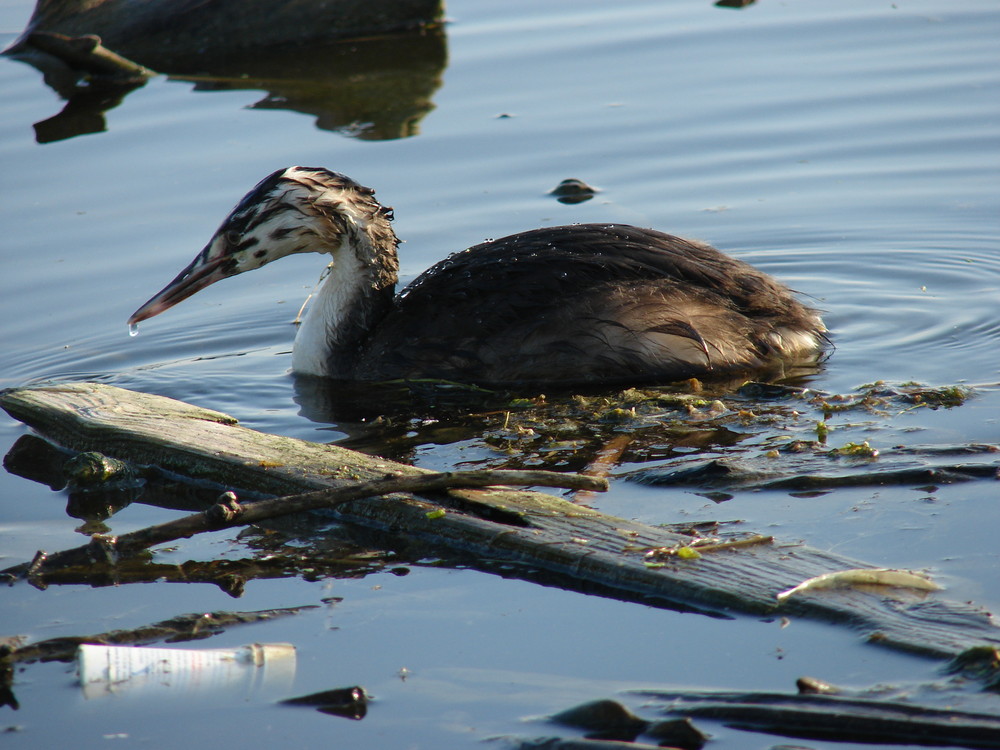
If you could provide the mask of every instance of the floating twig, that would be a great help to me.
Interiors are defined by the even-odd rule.
[[[730,549],[754,546],[764,544],[774,544],[774,536],[756,534],[747,538],[730,541],[720,542],[709,542],[702,544],[697,541],[693,542],[691,546],[701,552],[712,552]]]
[[[326,489],[241,504],[237,502],[234,493],[225,493],[217,504],[202,512],[116,537],[96,536],[87,545],[49,555],[39,551],[33,562],[12,567],[0,572],[11,579],[25,577],[38,578],[47,570],[76,565],[91,565],[95,560],[112,563],[130,557],[155,545],[190,537],[199,533],[246,525],[299,512],[328,509],[357,500],[401,492],[411,493],[496,486],[532,486],[605,491],[608,486],[607,479],[546,471],[482,470],[432,473],[415,476],[391,476],[350,486]]]
[[[620,433],[606,442],[593,459],[580,473],[587,476],[606,478],[620,462],[622,456],[632,440],[632,434]],[[594,490],[581,490],[574,494],[573,501],[580,504],[585,504],[593,495]]]
[[[695,539],[689,543],[657,548],[646,551],[647,567],[658,567],[657,561],[670,557],[677,557],[681,559],[698,559],[702,553],[709,553],[731,549],[774,543],[774,537],[757,534],[746,538],[729,541],[721,541],[716,537],[711,537]]]

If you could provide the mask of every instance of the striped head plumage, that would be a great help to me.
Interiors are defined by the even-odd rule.
[[[350,250],[364,265],[382,267],[385,282],[395,283],[397,265],[395,250],[398,242],[391,227],[392,209],[379,204],[372,189],[363,186],[346,176],[326,169],[294,166],[273,173],[256,185],[228,215],[206,246],[178,276],[137,310],[129,320],[129,325],[154,317],[217,281],[258,268],[288,255],[307,252],[331,253],[336,264]]]

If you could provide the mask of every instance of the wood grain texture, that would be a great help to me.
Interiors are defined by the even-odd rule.
[[[845,623],[861,631],[872,642],[948,659],[973,646],[1000,647],[1000,631],[988,613],[973,605],[947,601],[941,593],[918,593],[876,587],[806,593],[779,604],[775,595],[811,577],[832,571],[875,566],[798,544],[769,543],[711,552],[691,561],[668,557],[660,568],[647,565],[646,550],[688,544],[691,537],[587,509],[551,495],[531,491],[492,489],[451,491],[424,496],[398,494],[349,502],[332,511],[337,520],[421,540],[468,555],[486,566],[500,562],[522,563],[509,573],[530,578],[530,569],[545,571],[556,584],[655,605],[688,607],[724,614],[804,616]],[[54,442],[79,451],[95,451],[138,464],[153,464],[196,479],[211,479],[240,491],[286,495],[386,477],[416,475],[427,471],[339,448],[254,431],[240,426],[229,416],[162,397],[134,392],[102,384],[80,383],[8,391],[0,397],[0,407]],[[428,513],[442,507],[445,515]]]

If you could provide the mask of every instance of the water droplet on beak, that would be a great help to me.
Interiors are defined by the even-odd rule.
[[[130,323],[128,326],[128,332],[130,337],[134,337],[138,335],[139,331],[137,323]]]

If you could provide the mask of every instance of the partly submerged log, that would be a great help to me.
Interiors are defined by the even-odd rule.
[[[812,577],[839,570],[873,567],[838,555],[798,545],[781,545],[766,538],[748,546],[723,546],[688,559],[675,555],[646,556],[650,550],[680,550],[692,544],[689,536],[596,512],[547,494],[498,488],[483,490],[455,490],[426,497],[402,494],[356,500],[330,512],[340,521],[417,539],[470,556],[487,568],[499,562],[519,564],[510,573],[531,578],[539,569],[558,585],[656,605],[699,609],[716,613],[793,614],[846,622],[860,629],[870,641],[948,659],[974,646],[1000,647],[1000,631],[988,613],[971,605],[945,601],[938,593],[907,593],[883,588],[810,591],[779,602],[777,595]],[[11,390],[0,396],[0,407],[53,441],[77,451],[97,451],[134,464],[151,464],[197,479],[213,480],[240,492],[285,495],[381,478],[427,473],[421,469],[327,445],[262,433],[242,427],[227,415],[158,396],[137,393],[102,384],[82,383]]]
[[[672,692],[644,690],[634,692],[647,700],[645,708],[658,708],[665,713],[720,721],[732,728],[796,738],[860,743],[978,748],[1000,748],[1000,719],[997,715],[936,708],[908,702],[833,695],[791,695],[779,693]]]
[[[419,28],[442,20],[443,0],[327,0],[323,3],[312,0],[39,0],[22,36],[12,47],[17,50],[35,32],[57,33],[72,37],[97,34],[107,48],[155,69],[166,69],[144,59],[150,50],[161,50],[177,59],[188,57],[214,57],[214,50],[257,49],[275,45],[347,38]]]
[[[36,124],[38,142],[45,143],[106,129],[103,113],[117,105],[154,71],[194,82],[199,90],[263,90],[268,93],[253,108],[287,109],[316,116],[317,127],[367,139],[401,138],[416,134],[421,119],[433,108],[432,97],[440,85],[447,57],[442,0],[329,0],[323,3],[312,0],[40,0],[23,34],[3,53],[41,70],[48,85],[69,102],[62,113]]]
[[[886,745],[907,745],[982,748],[1000,748],[1000,718],[997,714],[928,706],[884,695],[885,685],[871,695],[848,696],[824,694],[748,693],[697,691],[634,690],[627,693],[643,699],[641,712],[681,715],[683,719],[654,720],[638,715],[617,700],[603,699],[576,706],[549,717],[550,722],[584,730],[588,738],[613,739],[612,745],[593,744],[593,749],[638,747],[624,742],[657,742],[662,746],[701,750],[710,738],[692,722],[690,718],[718,721],[734,729],[797,738]],[[528,741],[517,745],[518,750],[543,747],[548,750],[589,746],[554,740],[547,744]]]

